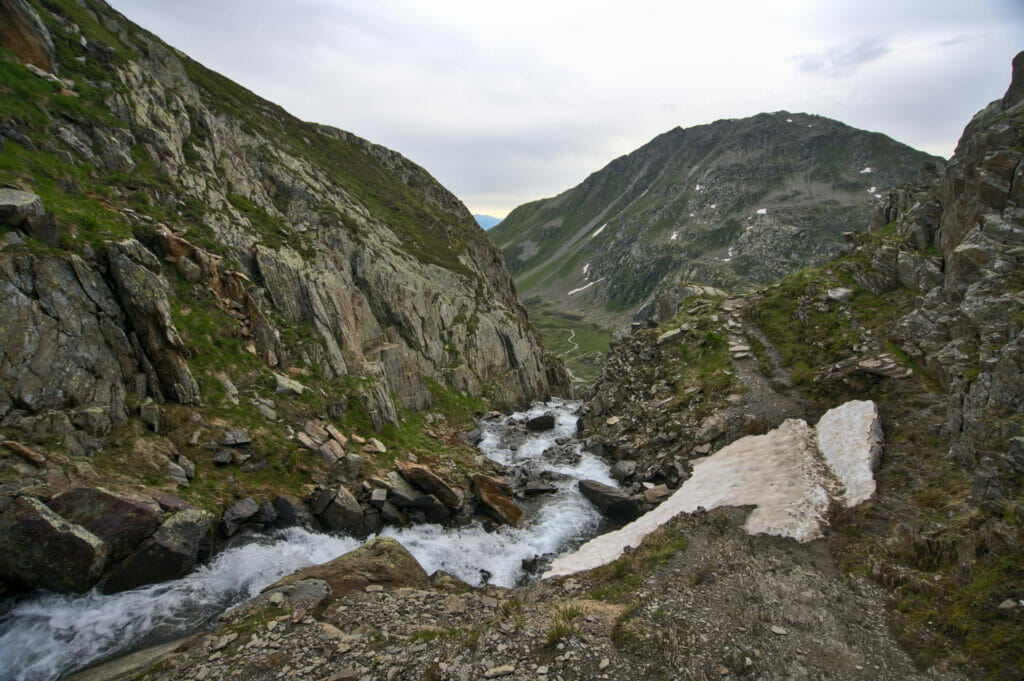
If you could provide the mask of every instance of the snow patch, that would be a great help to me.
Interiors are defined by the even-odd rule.
[[[787,118],[786,121],[788,123],[792,123],[794,122],[793,119],[789,118]]]
[[[607,226],[607,223],[605,223],[592,234],[591,238],[593,238],[597,236],[604,231],[604,230]]]
[[[587,276],[590,265],[590,263],[589,262],[584,265],[582,272],[585,277]]]
[[[831,410],[822,417],[816,430],[800,419],[788,419],[777,428],[763,435],[743,437],[695,464],[690,478],[668,499],[653,510],[619,530],[599,536],[582,545],[577,551],[553,561],[544,578],[571,574],[610,563],[619,557],[627,547],[637,547],[644,537],[681,513],[690,513],[702,507],[708,510],[722,506],[754,506],[743,527],[750,534],[764,533],[793,538],[804,543],[822,536],[832,500],[840,500],[849,507],[860,503],[874,494],[873,468],[877,465],[882,439],[877,409],[873,402],[853,401]]]
[[[697,192],[701,192],[702,190],[702,185],[698,184],[695,187],[695,191]]]
[[[605,277],[601,277],[603,278],[593,281],[592,281],[581,287],[570,291],[567,293],[567,297],[583,291],[589,288],[595,284],[605,280]]]
[[[761,215],[766,215],[769,211],[765,208],[761,208],[756,211],[756,214]]]
[[[669,239],[673,241],[678,239],[679,233],[678,231],[674,231],[670,237],[671,238]]]
[[[868,192],[873,194],[877,192],[877,187],[875,186],[873,186],[867,190]]]
[[[873,172],[872,171],[872,167],[868,166],[858,172],[861,174],[865,174]]]
[[[718,204],[710,204],[709,208],[710,207],[712,209],[716,209],[717,205]]]
[[[873,472],[877,467],[881,453],[883,437],[877,406],[871,401],[858,401],[854,400],[829,410],[822,416],[817,425],[817,438],[818,446],[832,470],[836,473],[846,489],[842,499],[847,507],[852,507],[872,497],[876,488]]]

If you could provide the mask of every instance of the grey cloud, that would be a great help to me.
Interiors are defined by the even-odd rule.
[[[805,54],[795,57],[799,65],[799,70],[803,72],[833,78],[852,75],[856,69],[862,65],[877,60],[892,51],[887,43],[877,38],[872,38],[854,43],[833,46],[827,50],[816,53]]]

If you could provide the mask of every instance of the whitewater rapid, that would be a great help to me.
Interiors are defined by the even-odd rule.
[[[306,566],[326,562],[359,546],[363,540],[288,528],[226,550],[185,578],[108,596],[94,591],[78,595],[42,594],[6,603],[0,617],[0,681],[52,681],[98,661],[199,630],[224,610],[255,595],[280,578]],[[429,574],[442,569],[473,585],[487,583],[512,587],[527,577],[521,562],[547,554],[561,555],[598,533],[602,516],[577,491],[576,480],[591,479],[614,485],[607,464],[583,451],[575,439],[577,402],[556,400],[507,417],[482,423],[481,453],[508,467],[530,466],[536,474],[547,473],[556,491],[524,503],[525,514],[518,527],[502,526],[490,532],[478,521],[457,529],[428,524],[405,528],[386,528],[381,534],[396,538],[411,552]],[[554,430],[525,434],[507,422],[517,423],[551,410],[557,416]],[[555,446],[561,453],[559,457],[545,456]]]

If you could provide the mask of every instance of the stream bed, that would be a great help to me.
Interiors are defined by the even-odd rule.
[[[91,664],[199,630],[228,608],[255,595],[274,581],[303,567],[330,560],[359,546],[364,540],[291,528],[252,538],[251,542],[225,550],[185,578],[111,595],[90,592],[72,595],[43,593],[5,603],[0,614],[0,681],[52,681]],[[523,560],[566,553],[601,531],[603,519],[597,509],[577,492],[577,480],[590,479],[614,485],[607,464],[583,450],[575,439],[577,402],[557,400],[503,418],[482,422],[479,449],[484,455],[512,469],[528,469],[555,490],[523,501],[524,517],[517,527],[502,526],[490,532],[480,520],[455,529],[429,524],[403,528],[387,527],[381,534],[396,538],[414,555],[428,574],[442,569],[473,585],[486,582],[509,588],[529,578],[523,568]],[[525,432],[519,423],[549,411],[556,415],[555,428],[544,432]]]

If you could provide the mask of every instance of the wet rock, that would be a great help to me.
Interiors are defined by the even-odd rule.
[[[395,465],[402,477],[412,484],[417,486],[433,495],[449,509],[455,510],[461,507],[464,501],[462,494],[443,480],[428,467],[424,465],[412,463],[396,459]]]
[[[578,484],[580,492],[589,500],[596,505],[605,516],[618,521],[632,521],[641,515],[642,511],[637,501],[622,490],[593,480],[581,480]]]
[[[128,555],[135,546],[155,532],[161,524],[163,518],[158,504],[150,500],[119,495],[102,488],[81,487],[69,490],[51,499],[47,504],[52,510],[67,520],[81,526],[103,541],[107,545],[108,560],[117,561]]]
[[[412,555],[397,541],[388,537],[378,537],[356,549],[326,563],[301,570],[280,580],[267,589],[272,589],[308,579],[320,579],[331,587],[331,597],[322,605],[328,605],[350,593],[363,590],[370,585],[378,585],[388,588],[407,587],[424,588],[429,585],[429,577]]]
[[[353,495],[343,486],[339,486],[336,490],[328,489],[321,492],[314,507],[314,512],[317,513],[317,508],[321,509],[318,514],[322,522],[333,530],[356,536],[362,536],[366,534],[363,509]]]
[[[277,521],[284,527],[297,526],[309,528],[314,527],[316,523],[314,517],[304,503],[296,497],[287,494],[278,496],[272,504],[277,515]]]
[[[19,495],[0,517],[0,576],[6,581],[25,589],[41,588],[61,593],[86,591],[98,580],[107,558],[107,548],[103,541],[79,525],[69,522],[35,498]]]
[[[531,418],[527,420],[525,425],[528,431],[540,432],[550,430],[555,427],[555,416],[553,412],[545,412],[545,413]]]
[[[498,478],[477,474],[473,478],[478,497],[488,513],[501,522],[511,525],[516,525],[522,516],[523,512],[510,495],[510,488],[508,484]]]
[[[425,495],[415,499],[407,508],[411,511],[417,511],[423,514],[425,521],[430,523],[443,524],[449,522],[451,516],[447,507],[443,504],[433,495]]]
[[[104,593],[115,593],[145,585],[178,578],[188,574],[196,565],[201,544],[208,537],[214,518],[209,512],[194,509],[181,511],[168,518],[155,533],[119,566],[114,570],[103,586]]]
[[[245,498],[238,501],[225,511],[222,518],[222,526],[225,536],[229,537],[235,534],[242,524],[243,524],[251,518],[258,512],[260,508],[254,500],[250,498]]]

